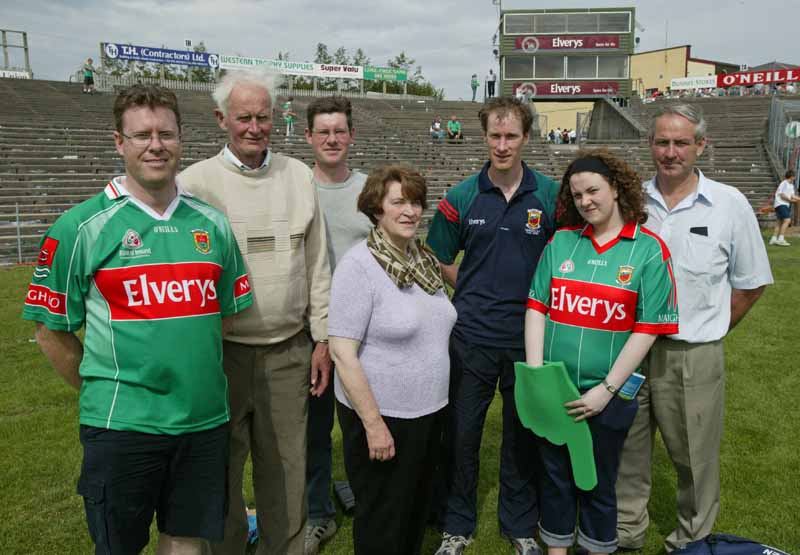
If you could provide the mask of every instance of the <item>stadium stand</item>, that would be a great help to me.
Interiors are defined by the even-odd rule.
[[[41,235],[64,210],[100,191],[109,178],[124,171],[112,139],[112,95],[82,95],[75,84],[51,81],[0,79],[0,94],[6,101],[0,104],[0,262],[17,262],[19,248],[23,262],[35,259]],[[428,220],[448,188],[479,169],[487,159],[477,116],[479,105],[469,102],[441,101],[407,101],[353,98],[356,141],[350,155],[350,166],[367,172],[374,166],[390,162],[406,162],[422,170],[429,180],[430,205],[424,217]],[[708,176],[738,187],[756,209],[768,200],[777,181],[763,145],[770,97],[692,98],[692,102],[701,105],[709,118],[710,145],[699,165]],[[212,118],[213,104],[207,93],[178,92],[183,118],[184,144],[183,167],[215,154],[226,137]],[[532,137],[524,158],[531,167],[558,179],[575,153],[574,146],[547,144],[539,137]],[[271,147],[312,165],[311,151],[302,134],[308,97],[295,98],[294,107],[300,117],[295,136],[285,139],[282,119],[276,115]],[[594,141],[587,146],[606,146],[630,162],[644,177],[654,172],[645,137],[637,141]],[[462,123],[465,141],[457,143],[432,143],[427,130],[435,114],[446,120],[455,113]],[[650,113],[668,99],[646,105],[632,104],[631,114],[645,123]]]

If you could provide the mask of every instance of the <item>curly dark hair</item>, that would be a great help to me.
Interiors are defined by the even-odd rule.
[[[583,158],[596,158],[603,162],[609,169],[611,174],[610,179],[605,175],[611,186],[618,194],[618,202],[622,218],[625,223],[634,222],[642,224],[646,222],[648,217],[646,210],[641,178],[636,171],[623,160],[615,156],[606,149],[581,150],[567,169],[562,179],[557,201],[556,218],[559,224],[563,226],[572,226],[581,225],[586,223],[575,206],[570,189],[570,178],[575,172],[573,168],[576,160]]]

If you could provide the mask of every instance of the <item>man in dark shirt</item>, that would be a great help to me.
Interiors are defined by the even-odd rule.
[[[480,444],[486,413],[498,386],[503,397],[503,438],[501,452],[498,514],[501,532],[511,541],[518,555],[532,555],[541,552],[534,539],[538,513],[533,477],[520,470],[517,437],[524,432],[517,416],[514,398],[514,361],[524,360],[524,318],[526,297],[532,277],[541,253],[555,229],[554,214],[558,184],[528,167],[522,160],[523,149],[528,142],[533,117],[528,106],[514,97],[490,98],[479,114],[490,159],[482,170],[452,188],[440,203],[429,230],[428,242],[440,261],[445,278],[455,289],[453,300],[459,316],[451,337],[450,436],[446,446],[450,452],[447,507],[443,516],[443,541],[436,555],[459,555],[471,542],[477,519],[477,487]],[[460,267],[454,264],[460,250],[464,252]]]

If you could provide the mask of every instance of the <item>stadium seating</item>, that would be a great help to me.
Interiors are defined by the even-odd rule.
[[[0,104],[0,262],[16,262],[19,242],[23,260],[34,260],[41,235],[64,210],[100,191],[110,178],[125,170],[112,142],[112,95],[82,95],[78,84],[47,81],[0,79],[0,94],[6,101]],[[479,103],[446,101],[406,101],[358,98],[353,100],[356,140],[350,156],[351,167],[367,171],[380,164],[404,162],[419,168],[428,177],[430,205],[425,214],[426,223],[448,188],[479,169],[487,159],[477,116]],[[710,145],[699,166],[710,176],[740,188],[756,209],[767,201],[777,183],[765,152],[763,138],[769,106],[768,97],[692,99],[709,115]],[[213,105],[208,93],[179,92],[184,134],[183,168],[218,152],[226,137],[213,118]],[[537,136],[530,141],[524,158],[530,166],[558,179],[576,152],[572,145],[549,145]],[[305,109],[311,98],[296,96],[293,105],[300,117],[295,136],[286,138],[284,125],[277,111],[271,146],[277,151],[313,163],[311,152],[303,136]],[[639,141],[597,142],[588,146],[606,146],[633,164],[644,177],[653,171],[645,138]],[[432,142],[428,130],[431,120],[438,114],[445,123],[453,113],[461,120],[465,139],[460,143]],[[632,107],[632,115],[645,121],[659,103]]]

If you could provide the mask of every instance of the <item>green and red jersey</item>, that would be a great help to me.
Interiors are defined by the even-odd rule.
[[[601,246],[596,243],[591,225],[558,229],[545,249],[532,281],[527,307],[546,314],[544,345],[544,360],[563,361],[573,382],[581,391],[595,386],[605,378],[631,333],[673,334],[678,332],[677,295],[669,250],[666,245],[655,233],[635,223],[627,223],[618,237]]]
[[[222,317],[235,314],[251,305],[253,301],[245,266],[229,224],[221,212],[181,190],[162,216],[127,193],[120,178],[115,179],[98,195],[64,213],[45,234],[25,303],[23,318],[40,322],[52,330],[74,332],[85,324],[84,355],[81,363],[80,424],[112,429],[174,435],[210,429],[228,421],[227,384],[222,368]]]

